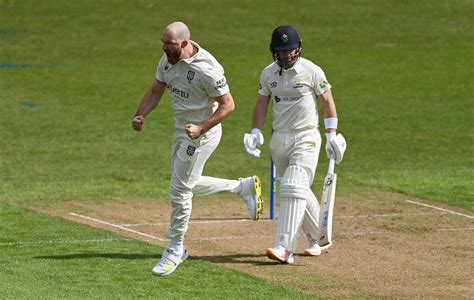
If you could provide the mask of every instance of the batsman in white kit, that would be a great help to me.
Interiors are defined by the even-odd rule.
[[[151,87],[144,96],[132,121],[132,128],[137,131],[141,130],[146,117],[159,103],[166,88],[171,98],[175,122],[175,133],[171,153],[172,175],[170,185],[171,208],[170,227],[166,233],[170,241],[157,265],[152,270],[153,275],[166,276],[174,272],[178,265],[188,258],[189,254],[184,245],[184,237],[187,230],[192,208],[192,195],[207,195],[223,191],[228,191],[239,195],[248,208],[252,219],[258,220],[262,214],[263,206],[260,180],[256,175],[238,180],[232,180],[202,176],[204,165],[220,142],[222,132],[221,123],[234,109],[234,102],[224,75],[224,69],[212,55],[190,39],[190,31],[183,22],[173,22],[164,29],[161,39],[164,53],[157,67],[156,78]]]
[[[326,141],[326,150],[328,157],[339,164],[346,148],[346,141],[341,134],[336,134],[338,119],[330,85],[322,69],[300,55],[302,47],[301,40],[296,30],[290,26],[279,26],[272,33],[270,48],[274,61],[264,69],[261,75],[258,96],[253,113],[251,134],[244,134],[244,146],[249,154],[259,158],[260,151],[257,147],[265,143],[261,130],[265,121],[269,103],[272,102],[273,120],[272,126],[274,131],[270,143],[270,149],[280,183],[280,208],[274,246],[267,249],[266,254],[270,259],[289,264],[293,263],[300,228],[301,226],[309,242],[309,246],[303,253],[308,256],[317,256],[321,254],[320,240],[324,238],[320,229],[320,206],[311,188],[314,178],[322,141],[319,129],[317,102],[322,105],[324,118]]]

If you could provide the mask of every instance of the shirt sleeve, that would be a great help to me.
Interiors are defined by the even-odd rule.
[[[315,91],[318,96],[322,94],[331,89],[331,86],[327,80],[324,72],[321,68],[316,66],[314,72],[313,77],[314,75],[314,83],[313,87]]]
[[[230,90],[224,75],[224,70],[220,68],[216,68],[212,69],[208,69],[204,74],[203,79],[203,86],[207,93],[209,97],[216,97],[221,96],[231,91]]]
[[[263,96],[270,96],[271,94],[271,92],[266,82],[265,70],[263,71],[262,72],[260,78],[259,89],[258,93]]]

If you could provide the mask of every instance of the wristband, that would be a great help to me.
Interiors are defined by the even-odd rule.
[[[338,122],[338,118],[336,117],[333,117],[329,118],[325,118],[324,120],[324,124],[326,129],[332,128],[337,129]]]
[[[261,130],[258,128],[253,128],[251,132],[251,134],[257,134],[261,133]]]

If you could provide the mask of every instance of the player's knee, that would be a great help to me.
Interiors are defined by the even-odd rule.
[[[307,172],[304,168],[296,165],[291,165],[286,169],[280,185],[280,198],[288,198],[307,199],[310,193],[309,180]]]
[[[300,166],[294,165],[290,165],[285,171],[285,172],[281,180],[281,185],[300,185],[309,186],[309,179],[307,171],[302,167]]]
[[[172,178],[170,185],[169,193],[172,200],[172,202],[178,203],[183,202],[187,202],[187,200],[191,199],[193,194],[192,193],[192,188],[184,184],[180,181],[175,179],[176,178]]]

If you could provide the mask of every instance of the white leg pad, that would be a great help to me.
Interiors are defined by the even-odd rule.
[[[318,240],[320,235],[319,222],[320,206],[318,201],[316,197],[311,190],[310,196],[307,201],[302,228],[305,234],[309,241],[312,239]]]
[[[280,209],[275,242],[275,246],[282,245],[290,252],[295,253],[297,246],[298,233],[302,223],[306,207],[306,202],[310,192],[307,172],[301,167],[292,165],[287,168],[281,181],[280,192]]]

